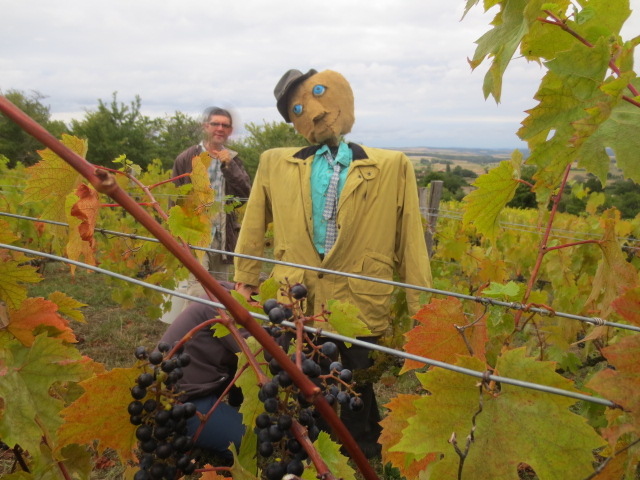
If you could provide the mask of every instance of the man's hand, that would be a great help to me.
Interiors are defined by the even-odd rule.
[[[222,150],[218,152],[217,153],[217,157],[220,161],[223,165],[227,163],[232,159],[228,150]]]

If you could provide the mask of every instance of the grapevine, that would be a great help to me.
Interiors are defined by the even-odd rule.
[[[558,213],[557,204],[570,185],[570,170],[578,166],[606,181],[612,150],[622,174],[637,181],[638,80],[631,67],[636,39],[624,43],[618,34],[629,13],[628,1],[537,4],[504,0],[490,3],[499,9],[490,33],[479,40],[472,68],[489,58],[493,61],[485,82],[485,94],[499,98],[503,71],[519,46],[523,57],[543,64],[549,69],[519,134],[531,150],[526,162],[537,169],[531,185],[538,199],[539,211],[517,211],[505,207],[518,184],[524,157],[518,152],[477,180],[476,189],[463,200],[464,220],[439,220],[433,264],[436,281],[405,340],[406,361],[379,375],[392,389],[397,376],[413,375],[419,385],[409,394],[395,394],[386,405],[382,439],[382,462],[396,466],[405,478],[509,478],[535,474],[539,479],[611,477],[633,479],[639,467],[637,332],[640,300],[637,251],[620,245],[622,239],[631,245],[639,235],[637,219],[623,222],[614,209],[597,216],[598,197],[587,192],[588,215],[577,217]],[[44,161],[35,168],[15,173],[29,177],[24,193],[1,194],[8,211],[37,215],[58,225],[1,221],[2,244],[25,244],[44,252],[68,252],[69,258],[107,267],[171,290],[191,270],[230,313],[219,322],[233,332],[234,324],[248,328],[258,342],[242,346],[244,363],[234,379],[261,402],[246,402],[247,437],[260,452],[257,468],[242,447],[234,466],[271,478],[300,474],[354,478],[343,460],[333,463],[342,447],[367,479],[376,476],[341,428],[335,409],[359,408],[353,384],[359,377],[341,367],[329,340],[304,328],[310,321],[350,319],[348,306],[327,304],[327,318],[306,319],[300,312],[305,295],[303,284],[284,285],[284,297],[261,291],[266,322],[259,326],[238,302],[205,276],[187,248],[207,243],[194,232],[208,230],[197,215],[187,218],[174,211],[165,216],[152,188],[183,196],[196,192],[177,192],[156,165],[133,180],[127,163],[121,170],[108,171],[85,163],[86,143],[66,136],[61,144],[17,114],[16,121],[52,149],[41,152]],[[155,417],[165,411],[182,411],[173,386],[183,365],[172,365],[180,353],[137,351],[135,367],[108,371],[78,355],[68,317],[81,318],[80,308],[63,296],[46,299],[29,298],[23,285],[40,278],[26,254],[4,247],[1,252],[0,381],[0,437],[25,473],[55,469],[67,479],[89,462],[89,449],[114,448],[123,464],[136,466],[138,478],[170,476],[197,467],[190,448],[178,456],[173,441],[183,437],[181,428],[162,431]],[[523,389],[502,379],[522,379],[582,398]],[[135,290],[113,288],[125,308],[145,287],[142,281]],[[149,316],[156,319],[165,307],[163,294],[153,291]],[[100,428],[108,405],[117,405],[116,426]],[[101,223],[118,226],[125,236],[95,235]],[[148,233],[157,237],[171,254],[133,235]],[[132,201],[119,187],[127,182],[143,193]],[[567,244],[559,230],[589,234]],[[479,381],[444,367],[454,366],[465,372],[485,372]],[[170,235],[148,218],[147,211],[172,228]],[[504,223],[529,225],[530,233],[503,228]],[[203,191],[203,199],[194,210],[200,213],[211,203]],[[44,181],[54,171],[61,174],[54,183]],[[103,201],[105,192],[115,201]]]

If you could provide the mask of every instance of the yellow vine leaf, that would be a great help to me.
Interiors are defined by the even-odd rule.
[[[84,315],[80,309],[89,305],[77,301],[63,292],[53,292],[48,296],[48,300],[56,304],[58,308],[59,313],[79,322],[86,323]]]
[[[39,452],[41,440],[44,434],[52,446],[58,445],[56,431],[62,423],[60,412],[63,406],[63,402],[52,387],[67,382],[78,382],[88,377],[91,373],[91,365],[84,360],[76,348],[65,345],[61,339],[52,338],[43,334],[37,336],[28,350],[9,333],[0,331],[0,403],[4,407],[0,411],[0,438],[9,445],[19,444],[25,451]]]
[[[81,182],[82,176],[59,156],[49,149],[45,149],[38,152],[42,160],[35,165],[27,169],[27,184],[25,188],[22,204],[33,202],[42,202],[41,218],[63,222],[66,222],[65,205],[66,197],[75,190],[76,186]],[[88,149],[86,141],[63,133],[62,143],[84,158]]]
[[[502,161],[498,166],[477,178],[473,185],[478,187],[464,198],[464,210],[463,221],[465,225],[472,223],[479,232],[492,239],[496,237],[499,227],[499,215],[508,202],[513,198],[519,184],[518,179],[523,155],[517,150],[513,152],[511,160]]]
[[[27,298],[21,304],[19,309],[15,310],[9,308],[9,324],[7,328],[18,340],[26,346],[32,346],[37,334],[41,332],[43,328],[51,327],[59,333],[52,335],[69,343],[75,343],[77,340],[66,320],[58,314],[58,305],[50,301],[43,298]]]
[[[449,297],[443,300],[435,299],[429,304],[423,307],[414,317],[420,324],[405,334],[407,340],[404,346],[406,352],[435,360],[451,363],[455,362],[459,355],[470,355],[469,348],[473,349],[475,354],[480,358],[484,358],[484,345],[487,340],[486,328],[484,323],[476,325],[466,330],[464,334],[468,342],[468,347],[455,325],[461,327],[467,325],[469,321],[464,314],[461,302],[457,298]],[[424,363],[414,360],[406,359],[400,373],[424,367]]]
[[[68,203],[73,202],[69,210],[68,220],[69,226],[69,238],[66,249],[68,258],[73,260],[80,261],[92,265],[96,265],[95,252],[96,244],[94,236],[94,231],[100,207],[99,195],[97,191],[84,184],[79,184],[74,195],[68,196]],[[75,265],[69,265],[72,275],[75,271]]]
[[[475,415],[475,426],[472,443],[464,463],[462,479],[470,475],[475,480],[512,480],[518,477],[518,465],[523,464],[530,465],[540,480],[554,480],[560,478],[584,478],[593,472],[593,450],[603,446],[603,440],[583,417],[570,411],[576,400],[570,398],[501,383],[499,392],[480,394],[478,379],[447,370],[436,368],[416,375],[429,394],[415,399],[416,414],[406,419],[408,425],[403,431],[402,439],[391,448],[391,452],[404,452],[417,458],[434,453],[443,457],[428,467],[430,478],[456,478],[460,459],[449,440],[455,438],[461,451],[465,449],[466,439],[472,430]],[[497,360],[496,373],[502,376],[545,385],[573,392],[577,391],[571,381],[555,373],[555,362],[541,362],[526,356],[524,347],[504,352]],[[461,357],[456,365],[481,372],[486,368],[484,362],[477,358]]]
[[[58,430],[58,434],[61,444],[74,443],[92,445],[97,441],[97,451],[102,454],[107,448],[113,449],[123,462],[133,461],[135,456],[133,452],[137,445],[135,434],[135,427],[129,421],[129,417],[126,413],[128,404],[132,401],[130,390],[141,371],[138,367],[116,368],[103,374],[99,374],[80,383],[85,392],[75,401],[61,411],[64,423]],[[104,394],[109,391],[109,395]]]
[[[0,243],[11,244],[15,241],[19,239],[19,237],[13,233],[11,225],[6,221],[0,218]]]
[[[209,217],[205,214],[196,215],[192,212],[187,211],[183,206],[177,205],[170,209],[169,213],[168,226],[171,233],[175,236],[180,238],[188,244],[200,247],[209,247],[211,242],[211,226]]]
[[[215,192],[212,190],[208,172],[208,168],[212,161],[211,157],[206,151],[197,156],[192,159],[192,169],[191,180],[193,187],[191,195],[192,200],[196,207],[196,212],[201,213],[206,208],[210,207],[214,200],[214,196]]]
[[[37,268],[29,265],[23,265],[6,250],[0,250],[0,301],[5,302],[7,306],[13,309],[18,309],[22,303],[27,297],[27,288],[22,284],[29,283],[37,283],[42,281],[42,277],[37,273]]]

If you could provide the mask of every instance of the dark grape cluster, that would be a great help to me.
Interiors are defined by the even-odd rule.
[[[176,398],[176,384],[182,376],[182,369],[190,363],[190,356],[182,351],[171,357],[166,356],[172,347],[162,341],[153,352],[148,352],[145,347],[136,347],[135,357],[146,362],[140,367],[144,370],[136,379],[136,383],[131,389],[132,402],[127,406],[131,424],[135,425],[139,451],[139,469],[134,476],[134,480],[169,480],[194,472],[197,466],[196,461],[191,455],[194,444],[193,439],[187,433],[187,420],[196,414],[196,406],[191,403],[179,403]]]
[[[293,383],[289,375],[269,353],[265,351],[265,359],[268,363],[272,379],[261,387],[258,398],[263,403],[265,412],[256,418],[256,430],[258,438],[258,453],[262,458],[263,472],[267,480],[279,480],[286,474],[302,475],[307,454],[292,432],[291,428],[294,421],[305,427],[311,441],[315,441],[324,425],[314,405],[310,403]],[[335,408],[342,407],[358,411],[364,406],[362,400],[354,391],[352,384],[353,376],[351,370],[344,368],[339,359],[339,350],[337,345],[329,340],[320,344],[316,339],[306,337],[304,346],[292,346],[296,351],[290,354],[290,360],[295,364],[299,353],[302,372],[316,385],[320,388],[327,402]],[[285,318],[292,310],[291,306],[282,304],[273,298],[264,302],[263,309],[273,324],[264,327],[276,339],[289,330],[280,325]],[[308,294],[303,284],[295,284],[289,288],[290,297],[298,301]]]

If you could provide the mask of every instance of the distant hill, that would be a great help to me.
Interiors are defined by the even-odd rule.
[[[410,157],[424,157],[433,161],[442,160],[449,160],[454,162],[457,160],[485,165],[496,163],[506,159],[510,158],[514,149],[497,149],[475,148],[443,148],[421,147],[408,147],[406,148],[396,148],[391,150],[398,150],[403,152]],[[520,150],[524,157],[527,157],[529,152],[525,150]]]

